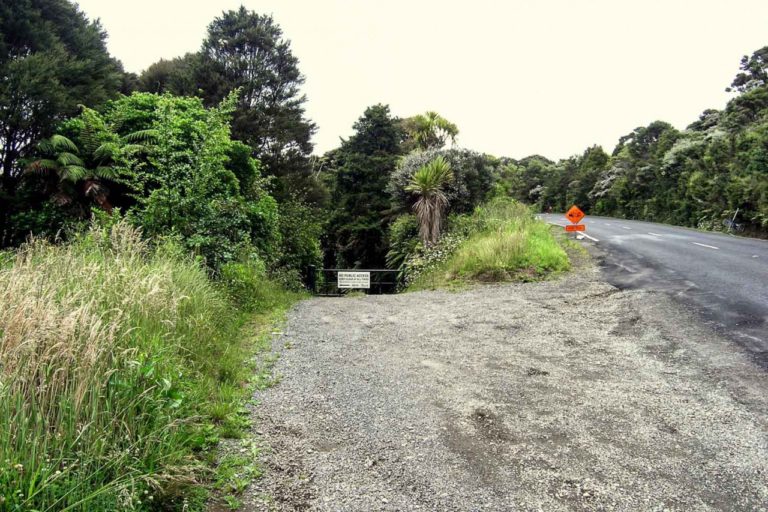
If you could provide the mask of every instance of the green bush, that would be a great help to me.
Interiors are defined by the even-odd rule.
[[[225,264],[221,267],[220,280],[229,294],[234,303],[243,311],[261,313],[269,311],[285,301],[290,293],[282,291],[287,287],[273,278],[268,277],[264,263],[256,258],[246,262],[233,262]]]
[[[487,199],[493,189],[495,177],[501,162],[491,156],[464,149],[452,149],[444,150],[432,149],[412,152],[401,159],[395,171],[391,173],[387,189],[395,205],[400,208],[405,209],[410,208],[414,200],[412,194],[405,189],[418,169],[439,157],[442,157],[450,164],[454,179],[446,186],[445,190],[449,203],[449,211],[455,213],[470,213],[476,205]]]
[[[400,268],[407,258],[415,252],[421,244],[419,237],[419,231],[418,222],[416,216],[411,214],[398,216],[391,224],[388,233],[388,242],[389,250],[386,256],[386,262],[388,267],[393,269]]]
[[[281,278],[288,285],[292,287],[300,286],[306,275],[307,270],[310,265],[321,266],[322,258],[322,251],[319,240],[324,228],[324,215],[316,208],[311,207],[297,200],[289,200],[279,205],[279,226],[281,241],[278,264],[279,270],[273,271],[273,276]]]

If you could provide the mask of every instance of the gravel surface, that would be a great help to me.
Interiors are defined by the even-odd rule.
[[[291,311],[285,332],[274,340],[280,384],[257,395],[256,422],[266,474],[246,493],[244,510],[518,510],[525,511],[598,510],[654,511],[768,510],[768,377],[730,342],[701,327],[691,315],[660,292],[619,291],[601,280],[596,268],[587,267],[558,280],[528,284],[482,286],[459,292],[425,292],[350,298],[320,298],[304,301]]]

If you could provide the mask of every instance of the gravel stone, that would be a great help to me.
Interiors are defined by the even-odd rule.
[[[593,510],[646,511],[768,511],[768,376],[730,341],[720,338],[664,293],[641,291],[622,292],[604,282],[595,268],[587,266],[560,279],[538,283],[478,286],[461,292],[433,291],[397,295],[308,299],[292,309],[285,330],[274,338],[280,384],[257,394],[256,421],[266,474],[246,492],[244,510],[392,511],[397,510],[448,511],[582,511]]]

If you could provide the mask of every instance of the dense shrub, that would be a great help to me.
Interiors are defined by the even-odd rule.
[[[278,266],[282,269],[284,274],[288,270],[298,274],[302,279],[306,278],[307,269],[311,265],[320,266],[322,262],[322,250],[320,244],[320,240],[325,224],[323,213],[316,208],[296,200],[289,200],[279,205],[279,227],[281,239]],[[299,284],[300,280],[292,279],[294,285]]]
[[[439,156],[443,156],[450,165],[453,175],[453,181],[446,186],[445,190],[449,203],[449,211],[456,213],[469,213],[476,206],[487,199],[493,188],[495,177],[498,171],[499,161],[493,157],[465,149],[451,149],[447,150],[429,150],[413,152],[402,158],[390,178],[387,190],[396,206],[404,210],[409,210],[415,199],[405,189],[416,171]]]
[[[388,242],[389,250],[386,257],[386,263],[389,268],[399,268],[409,256],[414,253],[421,244],[419,237],[419,229],[418,222],[415,215],[411,214],[406,214],[398,217],[390,224],[388,235]]]

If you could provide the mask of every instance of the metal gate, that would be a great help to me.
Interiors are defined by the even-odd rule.
[[[308,289],[314,294],[321,296],[341,296],[353,291],[361,291],[366,294],[393,294],[398,292],[401,282],[400,271],[391,269],[343,269],[323,268],[319,269],[314,266],[309,266],[307,276]],[[369,288],[339,288],[339,272],[346,273],[369,273]]]

